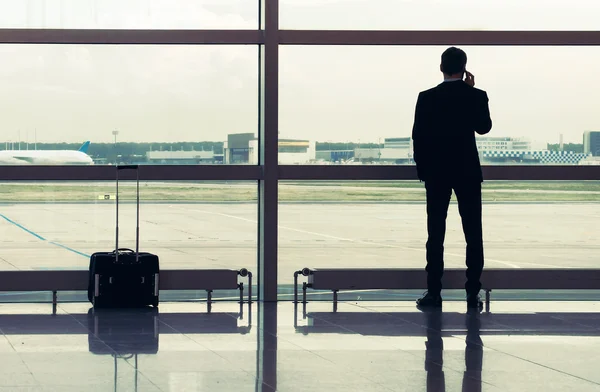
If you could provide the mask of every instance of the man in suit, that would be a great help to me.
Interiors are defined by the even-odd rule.
[[[420,93],[418,97],[412,134],[414,155],[419,179],[425,182],[427,205],[427,223],[428,237],[426,248],[428,292],[416,301],[419,307],[442,307],[441,293],[444,264],[443,257],[447,212],[453,189],[456,195],[466,242],[466,282],[465,286],[468,308],[477,308],[483,306],[479,294],[481,287],[480,278],[484,263],[482,225],[481,185],[483,178],[474,134],[487,134],[492,126],[486,92],[474,87],[474,76],[466,70],[467,57],[464,51],[451,46],[442,54],[440,69],[444,76],[444,81],[435,87]]]

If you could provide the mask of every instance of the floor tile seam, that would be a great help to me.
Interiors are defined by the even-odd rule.
[[[25,367],[26,368],[29,375],[31,375],[37,386],[43,387],[43,386],[39,381],[26,362],[23,358],[20,352],[16,350],[14,346],[10,341],[2,329],[0,329],[0,332],[12,349],[14,353],[18,355],[19,359]]]
[[[301,346],[301,345],[289,340],[281,337],[280,335],[276,334],[275,335],[270,332],[266,331],[262,328],[257,327],[258,330],[271,334],[275,338],[302,350],[302,351],[307,352],[317,357],[338,367],[338,364],[314,351]],[[374,381],[362,376],[361,377],[370,382],[374,382]],[[297,311],[295,311],[293,316],[297,317]],[[381,386],[379,383],[376,384]]]
[[[275,387],[268,383],[264,381],[261,381],[258,376],[258,372],[256,376],[254,376],[255,382],[255,386],[261,385],[261,386],[265,385],[267,386],[272,390],[276,392],[277,391],[276,387]],[[255,390],[258,391],[258,389]]]
[[[326,358],[314,351],[305,348],[299,345],[292,342],[294,345],[323,359],[327,361],[328,362],[335,364],[336,363],[331,360]],[[333,323],[327,320],[321,319],[323,321],[337,328],[340,328],[350,332],[355,335],[357,335],[362,336],[366,338],[366,336],[351,330]]]
[[[4,332],[2,328],[0,328],[0,332],[13,351],[13,352],[18,354],[19,353],[15,348],[14,346],[10,341],[7,336]]]
[[[495,325],[503,328],[503,331],[506,330],[507,334],[511,332],[514,334],[524,331],[522,328],[514,328],[504,323],[501,323],[497,321],[493,321],[494,326]],[[589,329],[591,331],[595,331],[598,330],[592,327],[589,327],[583,326]],[[536,333],[538,331],[534,330],[531,330],[532,333]],[[557,333],[557,335],[563,335],[564,333],[561,334]],[[526,336],[531,336],[529,335],[523,335]]]
[[[565,319],[567,318],[559,317],[554,315],[549,317],[551,317],[551,318],[565,322],[570,324],[577,325],[583,327],[588,328],[592,330],[600,331],[600,326],[592,326],[580,323],[581,322],[576,322]]]
[[[108,348],[116,355],[118,355],[118,353],[113,349],[103,340],[97,335],[91,331],[90,332],[89,326],[84,324],[79,320],[71,313],[64,309],[59,305],[56,306],[67,315],[72,318],[75,322],[81,326],[87,331],[88,335],[92,335],[97,340],[101,342]]]
[[[554,371],[558,373],[578,379],[582,381],[588,382],[595,385],[600,385],[600,383],[592,380],[587,379],[583,377],[555,368],[551,366],[542,364],[532,360],[527,359],[511,353],[489,346],[485,346],[488,350],[503,354],[510,357],[535,365],[548,370]]]

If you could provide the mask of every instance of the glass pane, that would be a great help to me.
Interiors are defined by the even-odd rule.
[[[35,0],[21,1],[1,0],[0,5],[0,28],[104,29],[258,29],[258,2],[253,0],[129,0],[125,2],[116,0]]]
[[[362,29],[379,30],[597,30],[597,20],[600,16],[600,5],[594,0],[576,0],[568,2],[560,0],[509,0],[484,2],[475,0],[457,0],[450,2],[438,0],[401,1],[395,0],[380,0],[375,3],[363,0],[280,0],[281,29],[345,29],[358,30]]]
[[[427,221],[424,186],[418,181],[285,181],[280,183],[279,228],[279,288],[282,299],[291,299],[294,272],[303,268],[425,268],[426,261]],[[486,181],[483,185],[483,223],[485,268],[501,269],[538,268],[600,268],[597,256],[600,246],[595,219],[598,215],[600,182],[540,182]],[[448,211],[445,243],[445,268],[465,269],[465,239],[454,193]],[[391,298],[415,300],[415,294],[406,290],[386,291],[344,293],[346,299]],[[331,294],[308,290],[312,299],[331,300]],[[464,292],[456,294],[463,298]]]
[[[326,163],[360,162],[364,163],[413,164],[411,138],[417,94],[442,82],[443,76],[439,69],[441,56],[446,47],[432,47],[282,46],[280,53],[280,137],[315,144],[314,158],[297,154],[298,160]],[[530,163],[535,164],[578,164],[590,155],[584,152],[583,135],[586,130],[599,130],[595,103],[600,101],[600,79],[596,71],[600,66],[600,53],[595,47],[486,47],[464,47],[468,57],[467,69],[475,75],[475,86],[487,92],[493,125],[491,132],[483,137],[478,135],[480,156],[484,164]],[[557,73],[568,73],[569,77],[557,77]],[[564,151],[558,151],[562,139]]]
[[[255,182],[145,182],[140,182],[140,250],[158,255],[161,269],[247,269],[257,275],[257,187]],[[88,270],[91,253],[115,250],[115,182],[14,182],[1,184],[0,233],[3,240],[0,245],[0,270]],[[136,222],[135,201],[135,181],[121,181],[119,191],[119,247],[135,249]],[[235,296],[240,294],[215,291],[213,296]],[[14,297],[15,293],[5,293],[5,297]],[[187,293],[191,297],[199,294]]]
[[[223,164],[228,133],[256,131],[258,122],[257,48],[253,46],[180,46],[7,45],[0,47],[0,55],[11,60],[0,64],[0,78],[4,91],[0,103],[4,107],[3,130],[0,148],[13,151],[0,151],[0,164],[90,164],[90,156],[95,164],[133,163],[174,164]],[[86,155],[75,153],[86,141],[91,141]],[[42,150],[69,150],[69,152],[42,152]]]

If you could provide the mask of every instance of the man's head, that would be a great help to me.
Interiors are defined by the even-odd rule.
[[[462,50],[455,47],[451,47],[444,51],[441,57],[441,62],[440,69],[446,77],[457,78],[462,78],[465,71],[467,60],[466,53]]]

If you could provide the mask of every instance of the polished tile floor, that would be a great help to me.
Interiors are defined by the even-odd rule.
[[[206,303],[161,303],[159,310],[137,311],[91,311],[87,303],[60,303],[54,316],[50,304],[0,304],[0,391],[276,391],[562,391],[600,391],[600,302],[493,302],[490,313],[467,313],[463,302],[445,302],[443,312],[418,312],[411,302],[343,302],[334,313],[330,302],[310,302],[305,310],[291,303],[240,305],[235,303],[215,302],[209,314]]]

